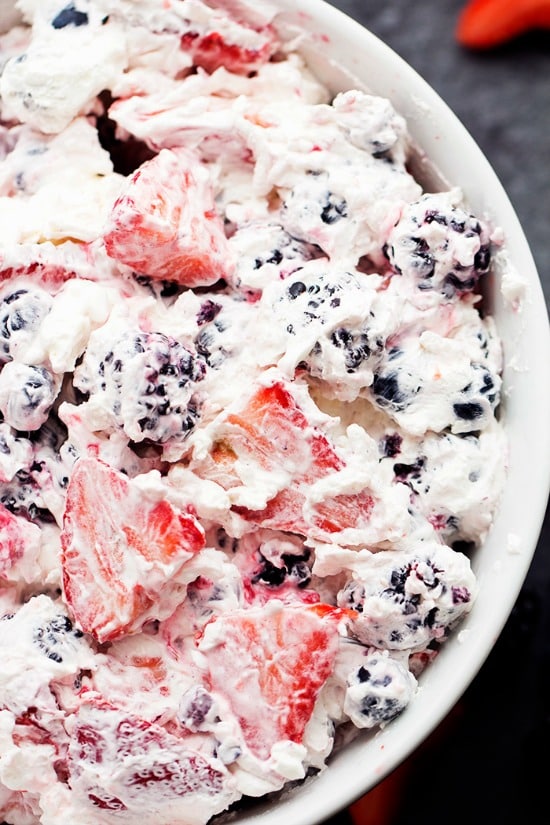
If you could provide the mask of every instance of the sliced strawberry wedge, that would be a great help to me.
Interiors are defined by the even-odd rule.
[[[262,510],[254,510],[237,505],[232,509],[250,523],[258,526],[322,538],[348,528],[362,528],[369,519],[374,503],[373,495],[365,489],[353,494],[342,493],[325,498],[310,507],[306,513],[304,508],[308,488],[315,482],[343,469],[345,465],[325,435],[310,423],[288,388],[281,381],[258,389],[239,413],[229,413],[220,423],[220,434],[208,459],[199,463],[193,468],[198,474],[215,481],[228,490],[241,484],[235,465],[238,460],[248,466],[256,464],[263,472],[283,471],[289,473],[289,483],[272,498]]]
[[[300,744],[320,691],[332,671],[338,646],[338,624],[353,611],[343,611],[325,604],[309,605],[283,605],[279,603],[270,609],[254,608],[224,615],[207,624],[197,645],[207,659],[210,688],[223,694],[229,702],[240,724],[246,744],[255,755],[263,759],[268,759],[272,745],[286,739]]]
[[[147,618],[164,618],[162,614],[173,609],[169,598],[171,587],[177,593],[177,585],[171,582],[185,562],[204,547],[204,531],[192,515],[177,512],[166,500],[151,501],[125,476],[94,457],[85,457],[78,460],[69,483],[61,537],[64,595],[80,627],[102,643],[139,629]]]
[[[114,204],[104,236],[105,249],[110,257],[156,280],[166,280],[190,287],[209,285],[226,276],[231,255],[220,218],[217,214],[206,168],[201,165],[199,158],[182,149],[173,150],[163,149],[158,155],[142,164],[127,181],[126,187]]]
[[[131,815],[131,821],[155,822],[161,825],[185,825],[198,820],[191,809],[199,804],[205,811],[205,820],[225,808],[236,796],[233,780],[221,762],[207,757],[193,749],[193,744],[170,733],[163,727],[126,712],[106,701],[94,700],[83,703],[73,721],[68,756],[70,783],[73,792],[90,811],[125,812]]]

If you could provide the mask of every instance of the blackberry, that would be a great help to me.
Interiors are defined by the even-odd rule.
[[[384,349],[384,321],[374,313],[372,307],[376,299],[376,287],[366,276],[337,269],[315,262],[281,283],[272,286],[264,295],[261,307],[267,307],[271,320],[278,323],[281,334],[288,336],[287,352],[295,352],[300,357],[295,360],[315,378],[325,382],[335,396],[343,400],[353,400],[363,387],[369,386]]]
[[[4,363],[17,356],[17,352],[31,342],[46,315],[50,312],[53,301],[52,297],[42,289],[20,289],[4,295],[0,303],[0,363]]]
[[[364,644],[396,650],[421,650],[433,639],[441,640],[471,606],[475,592],[475,579],[468,559],[447,546],[434,542],[420,543],[417,551],[382,551],[372,556],[359,579],[349,581],[337,596],[339,606],[352,608],[360,614],[353,624],[353,632]]]
[[[45,625],[35,628],[33,635],[33,644],[39,648],[46,657],[59,664],[63,663],[64,650],[73,648],[75,639],[80,639],[83,635],[82,631],[74,627],[70,619],[65,614],[59,614],[48,621]]]
[[[338,349],[343,351],[344,359],[347,373],[355,372],[361,365],[365,361],[371,356],[372,350],[372,344],[366,331],[358,331],[344,327],[339,327],[331,333],[330,338],[331,343]],[[377,342],[376,347],[378,353],[381,349],[381,342]]]
[[[29,365],[12,361],[4,366],[0,375],[0,409],[6,422],[15,429],[21,431],[31,431],[38,430],[46,421],[61,387],[61,378],[53,373],[44,366]]]
[[[397,433],[392,433],[384,436],[380,444],[380,452],[385,457],[393,458],[400,452],[403,439],[401,435]]]
[[[414,462],[410,464],[396,462],[393,466],[393,469],[396,481],[404,483],[411,487],[416,493],[417,491],[418,484],[425,470],[426,458],[423,456],[419,456]]]
[[[98,345],[92,338],[82,363],[75,372],[74,385],[97,405],[106,406],[115,425],[123,429],[127,436],[135,442],[145,441],[164,443],[170,440],[183,440],[194,427],[200,415],[201,403],[196,391],[196,386],[205,376],[205,366],[202,360],[176,340],[158,332],[128,331],[106,349],[101,338]]]
[[[429,430],[437,432],[449,430],[453,433],[465,433],[483,430],[494,420],[500,397],[501,378],[499,372],[501,357],[493,338],[485,351],[477,336],[472,334],[472,329],[464,325],[464,331],[459,335],[442,336],[431,330],[425,330],[419,335],[413,332],[401,337],[399,343],[381,356],[372,383],[365,393],[375,405],[386,411],[406,431],[419,436]],[[478,328],[479,323],[473,326],[474,331]]]
[[[349,674],[344,702],[344,711],[358,728],[371,728],[389,721],[402,712],[412,697],[417,683],[412,675],[399,661],[379,653],[374,653],[365,657],[363,664]]]
[[[56,520],[54,513],[62,514],[65,497],[63,479],[68,480],[57,451],[63,437],[63,431],[50,421],[44,427],[30,434],[29,438],[15,435],[5,423],[0,424],[0,465],[2,469],[0,475],[4,476],[0,481],[0,502],[11,512],[34,522],[52,522]],[[6,460],[5,466],[3,459],[4,455]]]
[[[491,264],[491,242],[489,228],[476,217],[453,203],[453,196],[438,194],[428,194],[406,207],[400,219],[390,234],[386,251],[391,265],[396,272],[412,278],[421,290],[438,290],[447,298],[474,290],[481,277],[488,272]]]
[[[301,589],[306,587],[309,583],[311,579],[311,571],[308,562],[311,552],[307,550],[300,555],[282,554],[281,559],[282,563],[281,567],[276,565],[260,553],[260,563],[259,568],[251,578],[251,583],[254,584],[260,582],[275,588],[280,586],[284,583],[291,583]]]
[[[219,304],[209,299],[203,303],[197,316],[197,325],[201,326],[214,320],[223,307]]]
[[[474,362],[471,366],[471,381],[461,389],[459,393],[452,402],[452,412],[455,419],[452,425],[453,432],[465,433],[482,429],[493,416],[500,402],[500,394],[501,380],[500,376],[495,374],[484,364]]]

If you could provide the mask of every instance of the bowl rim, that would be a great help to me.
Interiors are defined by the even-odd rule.
[[[468,203],[481,215],[488,215],[505,233],[507,254],[498,274],[519,271],[527,290],[520,308],[507,305],[499,293],[496,299],[495,314],[500,317],[499,333],[511,344],[505,356],[504,384],[505,410],[503,414],[511,442],[505,487],[494,525],[481,551],[487,559],[480,572],[480,594],[472,610],[421,677],[419,691],[411,706],[382,730],[361,736],[327,759],[327,767],[302,783],[256,801],[250,809],[230,811],[215,818],[215,822],[234,822],[240,825],[279,825],[284,819],[296,825],[315,825],[342,810],[380,782],[424,741],[455,705],[480,670],[505,625],[521,589],[536,550],[550,494],[550,376],[550,324],[541,282],[525,234],[508,196],[489,161],[459,118],[420,74],[387,44],[344,12],[322,0],[268,0],[278,11],[273,23],[288,38],[301,29],[306,32],[297,49],[333,92],[358,85],[390,100],[407,121],[412,137],[447,180],[461,187]],[[457,673],[454,663],[459,647],[462,670]],[[530,409],[529,426],[522,425],[527,405]],[[523,512],[526,494],[529,500],[529,521]],[[534,404],[524,400],[536,390]]]

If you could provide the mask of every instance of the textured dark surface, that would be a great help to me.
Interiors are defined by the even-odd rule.
[[[377,825],[537,825],[550,821],[547,780],[548,744],[550,737],[550,513],[547,513],[536,554],[513,612],[486,663],[457,706],[429,740],[399,770],[397,813],[392,819],[377,821]],[[541,277],[547,306],[550,302],[550,31],[532,33],[484,54],[466,51],[455,42],[454,31],[463,0],[385,0],[333,0],[332,4],[369,28],[412,65],[453,109],[486,154],[506,190],[522,224]],[[350,820],[345,812],[325,825],[346,825]]]

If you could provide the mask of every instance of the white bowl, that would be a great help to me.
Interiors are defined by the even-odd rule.
[[[509,469],[501,505],[489,537],[472,562],[481,590],[471,613],[420,677],[420,691],[403,714],[376,734],[362,736],[330,758],[324,771],[294,788],[242,810],[219,816],[219,821],[253,825],[313,825],[338,812],[372,788],[413,752],[453,707],[481,668],[508,618],[527,574],[537,543],[550,491],[550,328],[542,289],[529,247],[517,217],[493,169],[469,133],[441,98],[407,63],[368,30],[321,0],[274,0],[281,11],[275,22],[290,38],[300,29],[306,34],[299,48],[314,70],[334,92],[358,85],[389,99],[407,120],[413,138],[445,180],[461,187],[474,214],[486,215],[504,231],[510,267],[497,264],[497,282],[506,272],[516,271],[525,282],[526,293],[519,309],[514,309],[492,282],[489,299],[504,346],[505,363],[502,411],[510,444]],[[417,163],[423,182],[436,189],[439,175],[421,155]]]

